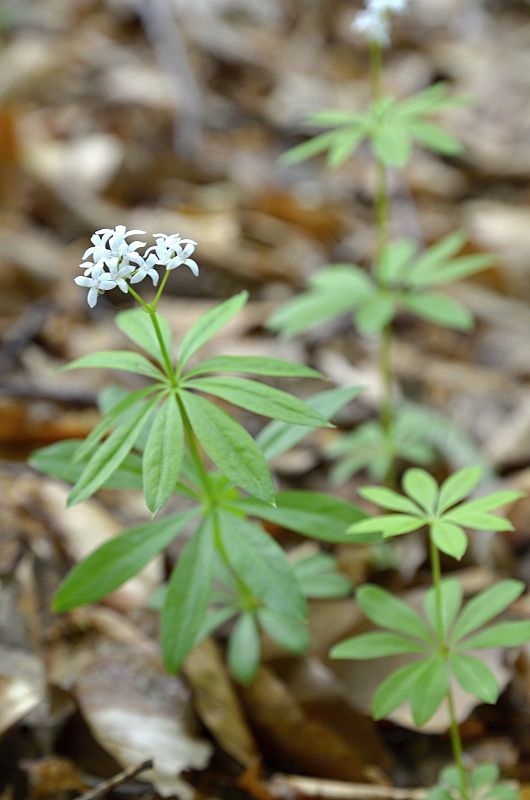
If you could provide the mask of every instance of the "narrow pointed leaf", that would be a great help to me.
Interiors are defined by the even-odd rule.
[[[378,333],[393,319],[396,309],[396,303],[394,297],[386,291],[382,290],[371,295],[360,307],[355,316],[356,322],[361,332],[368,335]]]
[[[391,630],[426,641],[432,641],[432,635],[418,613],[405,603],[385,590],[377,586],[368,584],[360,588],[357,593],[357,601],[364,614],[374,623],[380,627]]]
[[[425,669],[418,678],[411,695],[411,711],[415,723],[419,728],[426,724],[434,715],[447,696],[449,688],[449,669],[445,659],[437,658],[429,661]]]
[[[389,715],[410,698],[413,690],[422,674],[427,667],[429,662],[425,660],[420,660],[412,664],[409,664],[394,671],[379,687],[374,696],[373,703],[373,715],[375,720],[381,720]]]
[[[200,317],[198,321],[188,330],[181,343],[179,351],[179,369],[183,368],[192,355],[200,349],[204,344],[224,327],[239,311],[246,304],[248,297],[248,293],[244,291],[224,302],[215,306]]]
[[[459,581],[455,579],[444,579],[441,584],[442,606],[442,613],[444,628],[446,634],[450,631],[461,607],[462,601],[462,590]],[[435,588],[431,588],[427,593],[425,599],[425,610],[433,631],[437,631],[436,598]]]
[[[103,351],[83,356],[64,366],[61,371],[67,371],[82,368],[103,368],[121,371],[132,372],[136,374],[147,376],[159,381],[164,379],[164,373],[140,354],[129,351]]]
[[[507,647],[518,647],[530,641],[530,621],[518,621],[499,623],[465,639],[459,641],[459,649],[473,650],[478,649],[500,648]]]
[[[467,548],[468,542],[467,536],[460,526],[444,520],[434,522],[431,526],[431,534],[436,547],[443,552],[459,561],[465,553]]]
[[[442,513],[462,500],[479,484],[484,474],[484,469],[480,466],[476,467],[469,467],[458,471],[449,477],[441,486],[438,507],[438,512]]]
[[[215,547],[211,521],[208,517],[185,546],[173,571],[168,586],[161,618],[161,637],[164,663],[168,672],[175,673],[179,671],[188,653],[193,647],[206,616],[211,596],[215,561]]]
[[[274,488],[269,470],[262,452],[247,431],[227,414],[206,399],[183,391],[181,397],[193,428],[202,446],[210,458],[232,482],[246,490],[252,495],[267,502],[274,502]]]
[[[96,602],[112,592],[139,572],[180,534],[185,527],[197,514],[199,510],[195,509],[157,521],[148,523],[130,528],[99,547],[71,570],[61,585],[53,600],[53,611],[64,612],[82,605]]]
[[[253,680],[259,666],[261,647],[259,632],[254,615],[250,613],[244,613],[237,620],[231,633],[228,645],[228,663],[231,674],[239,683],[248,684]]]
[[[117,326],[130,340],[143,349],[160,362],[163,363],[163,358],[161,348],[152,322],[148,313],[142,309],[133,309],[120,312],[116,317],[115,321]],[[167,320],[159,314],[155,314],[161,333],[163,342],[167,352],[171,354],[171,332]]]
[[[359,635],[346,640],[333,647],[330,653],[331,658],[336,659],[368,660],[406,653],[418,653],[425,652],[425,646],[418,642],[397,634],[377,631]]]
[[[305,403],[287,392],[272,387],[262,383],[244,378],[229,377],[207,377],[186,381],[186,387],[210,394],[260,415],[298,425],[333,427],[321,415]]]
[[[523,592],[525,587],[523,582],[515,580],[504,580],[491,587],[482,591],[468,602],[465,606],[457,621],[452,633],[452,640],[456,641],[466,636],[506,610]]]
[[[259,621],[262,627],[270,637],[288,651],[300,654],[304,653],[308,650],[311,640],[309,630],[306,622],[296,618],[288,617],[265,607],[257,611]]]
[[[262,356],[247,356],[227,355],[214,357],[203,362],[187,373],[186,377],[218,372],[230,372],[278,377],[311,378],[323,378],[321,373],[304,365],[292,363],[279,359]]]
[[[457,301],[442,293],[432,291],[413,294],[402,294],[401,299],[402,304],[410,311],[430,322],[461,330],[470,330],[473,325],[473,316],[466,308]]]
[[[163,507],[175,490],[183,462],[184,448],[184,434],[181,416],[174,396],[172,394],[157,411],[155,418],[150,430],[143,456],[143,479],[144,493],[148,507],[154,515]]]
[[[411,468],[405,472],[403,480],[403,487],[409,496],[424,509],[430,514],[435,510],[438,497],[438,485],[432,476],[424,470],[416,468]]]
[[[420,507],[410,499],[392,490],[381,487],[367,487],[359,490],[359,494],[380,507],[394,511],[402,512],[409,515],[422,515],[423,513]]]
[[[85,500],[98,490],[121,464],[135,444],[157,400],[152,400],[127,424],[116,429],[102,445],[98,448],[85,467],[79,479],[72,490],[68,498],[68,505],[70,506]]]
[[[450,664],[457,681],[463,690],[483,701],[487,703],[495,703],[499,695],[499,688],[495,676],[487,665],[477,657],[466,655],[457,655],[453,654],[450,658]]]

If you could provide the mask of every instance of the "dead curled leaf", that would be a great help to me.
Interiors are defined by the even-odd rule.
[[[205,768],[212,753],[212,745],[198,735],[196,721],[191,706],[189,693],[180,679],[165,674],[157,658],[131,644],[103,641],[98,646],[90,664],[82,670],[74,690],[82,712],[97,742],[124,768],[134,767],[147,759],[153,759],[154,768],[144,774],[161,796],[177,795],[182,798],[191,798],[193,794],[191,787],[181,776],[184,771]]]

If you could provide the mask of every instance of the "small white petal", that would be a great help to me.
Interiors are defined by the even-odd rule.
[[[92,286],[93,282],[89,277],[85,277],[79,276],[74,279],[74,282],[79,286],[87,288]]]
[[[92,308],[97,304],[98,296],[98,292],[97,288],[93,286],[90,289],[87,296],[87,301],[88,305]]]
[[[199,273],[199,269],[198,265],[195,261],[191,259],[188,259],[183,263],[188,266],[194,275],[195,276],[197,277]]]

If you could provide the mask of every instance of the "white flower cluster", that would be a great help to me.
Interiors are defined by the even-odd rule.
[[[145,247],[146,242],[140,241],[127,242],[128,237],[146,233],[140,230],[127,231],[125,226],[119,225],[114,229],[100,229],[91,238],[92,246],[85,251],[80,268],[84,270],[84,275],[75,278],[75,284],[89,289],[87,300],[89,306],[94,308],[100,294],[117,287],[124,293],[128,293],[128,284],[137,284],[149,276],[156,287],[159,277],[156,266],[165,266],[166,270],[172,270],[184,264],[197,276],[199,271],[197,263],[191,258],[197,243],[193,240],[181,238],[178,234],[154,234],[155,244],[145,250],[143,254],[138,252],[139,248]]]
[[[366,7],[356,15],[352,25],[353,29],[370,40],[384,46],[390,45],[390,23],[389,18],[391,13],[401,13],[406,10],[409,0],[366,0]]]

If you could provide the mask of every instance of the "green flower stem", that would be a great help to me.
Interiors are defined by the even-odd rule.
[[[165,286],[169,272],[166,272],[158,293],[154,300],[151,304],[146,303],[140,295],[128,284],[129,293],[133,296],[145,311],[149,314],[162,355],[167,376],[168,376],[173,383],[175,380],[175,371],[170,356],[163,338],[156,312],[157,305],[162,291]]]
[[[199,473],[204,491],[209,501],[209,509],[213,523],[215,545],[223,562],[236,581],[245,605],[255,605],[253,592],[234,570],[231,563],[222,538],[217,505],[211,481],[200,452],[198,442],[183,404],[177,395],[177,399],[190,449],[190,453]]]
[[[166,270],[166,271],[158,289],[154,299],[151,305],[152,308],[155,312],[157,307],[161,296],[164,290],[170,275],[170,270]]]
[[[430,533],[430,555],[431,569],[435,594],[435,610],[436,630],[441,651],[446,654],[448,651],[443,616],[442,576],[441,571],[440,554]],[[460,779],[461,800],[470,800],[467,772],[463,760],[463,745],[457,720],[456,711],[452,692],[450,688],[447,695],[448,710],[450,719],[450,732],[453,755]]]
[[[382,386],[382,397],[380,407],[380,419],[387,443],[388,450],[391,457],[385,481],[391,487],[395,485],[395,414],[393,400],[392,336],[392,326],[389,322],[384,328],[380,337],[378,360],[380,377]],[[387,173],[386,167],[382,161],[376,158],[376,183],[375,204],[376,244],[375,265],[379,262],[383,251],[388,242],[389,228],[389,203]],[[372,95],[374,102],[382,97],[383,90],[383,66],[382,47],[377,43],[372,41],[370,50]]]

